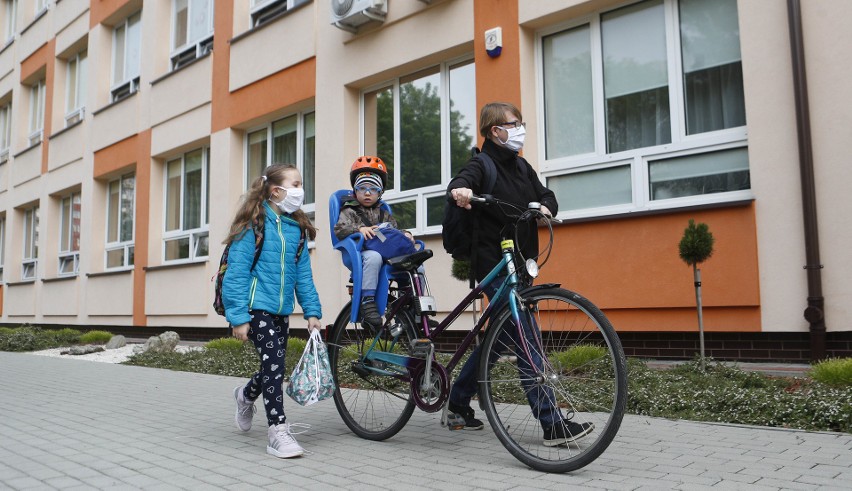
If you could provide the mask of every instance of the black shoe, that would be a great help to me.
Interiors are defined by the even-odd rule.
[[[447,408],[450,413],[454,413],[460,416],[464,421],[464,426],[459,429],[470,430],[481,430],[483,427],[483,422],[474,417],[474,410],[468,406],[462,406],[449,402]]]
[[[362,320],[362,324],[374,331],[378,330],[382,325],[382,320],[373,297],[369,296],[362,299],[360,307],[360,312]]]
[[[594,428],[594,424],[589,422],[581,423],[577,423],[566,420],[551,426],[544,426],[543,444],[549,447],[574,443],[592,432]]]

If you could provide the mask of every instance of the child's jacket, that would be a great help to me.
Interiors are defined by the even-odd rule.
[[[249,310],[263,310],[271,314],[288,315],[294,311],[294,300],[298,299],[304,318],[313,317],[322,318],[321,305],[313,280],[307,245],[296,265],[295,259],[301,233],[298,223],[285,214],[279,216],[268,204],[263,203],[266,211],[263,246],[255,268],[251,270],[255,249],[255,235],[251,227],[240,237],[233,242],[229,252],[228,265],[222,284],[222,293],[226,319],[232,325],[237,326],[250,321]]]
[[[360,209],[370,221],[372,225],[377,225],[382,222],[382,215],[384,215],[384,221],[390,223],[392,227],[398,228],[397,222],[389,212],[381,212],[379,203],[372,207],[366,208],[355,201],[350,201],[345,203],[341,209],[337,224],[335,224],[334,229],[335,236],[341,240],[355,233],[359,233],[359,228],[365,225],[355,209]]]

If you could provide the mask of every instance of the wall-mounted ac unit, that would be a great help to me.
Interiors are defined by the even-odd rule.
[[[331,23],[338,28],[352,32],[356,32],[358,27],[366,23],[374,21],[384,22],[387,12],[387,0],[331,0]]]

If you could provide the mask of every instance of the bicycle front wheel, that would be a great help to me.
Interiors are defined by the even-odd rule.
[[[498,438],[511,454],[530,467],[540,471],[559,473],[573,471],[590,463],[606,449],[618,431],[625,409],[627,394],[626,362],[619,338],[604,314],[583,296],[560,288],[548,287],[531,290],[522,294],[523,309],[520,314],[524,334],[519,333],[508,308],[504,309],[490,328],[482,347],[479,369],[480,393],[488,419]]]
[[[351,302],[339,313],[328,343],[329,358],[334,379],[337,386],[333,396],[336,407],[344,422],[354,433],[362,438],[379,441],[392,437],[402,429],[410,418],[415,407],[409,382],[393,375],[403,373],[402,369],[379,362],[371,362],[363,358],[365,352],[371,348],[375,335],[359,323],[350,323]],[[373,347],[373,351],[382,351],[407,355],[415,329],[413,321],[407,313],[402,312],[389,322],[390,327],[398,327],[400,334],[393,338],[386,329]]]

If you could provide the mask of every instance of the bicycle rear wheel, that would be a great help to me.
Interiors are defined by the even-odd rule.
[[[337,386],[333,397],[338,411],[346,425],[361,438],[378,441],[392,437],[402,429],[411,417],[415,404],[411,394],[409,382],[385,373],[377,372],[376,368],[385,372],[402,373],[400,369],[377,362],[363,362],[363,354],[370,348],[375,336],[359,323],[350,323],[351,301],[341,311],[334,325],[328,344],[329,358],[334,379]],[[410,342],[415,333],[414,322],[407,313],[402,312],[390,321],[390,326],[399,325],[401,333],[395,338],[384,332],[372,350],[406,354],[410,348]]]
[[[625,359],[619,338],[604,314],[584,297],[561,288],[545,287],[522,293],[524,309],[521,313],[525,342],[521,342],[509,309],[504,309],[490,328],[482,347],[479,369],[480,393],[488,419],[498,438],[511,454],[530,467],[540,471],[559,473],[573,471],[590,463],[606,449],[616,435],[624,414],[627,395],[627,376]]]

